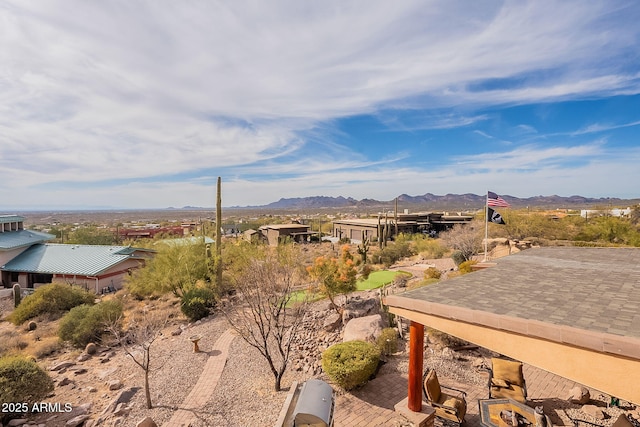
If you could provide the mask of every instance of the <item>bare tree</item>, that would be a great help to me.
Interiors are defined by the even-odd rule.
[[[457,224],[450,230],[440,234],[440,236],[447,247],[460,252],[465,260],[469,260],[480,251],[482,242],[482,222],[475,221],[465,224]]]
[[[150,390],[149,379],[151,368],[151,348],[156,339],[160,336],[167,323],[168,317],[153,313],[145,312],[144,314],[132,317],[129,322],[127,330],[123,332],[120,327],[121,319],[114,319],[108,322],[108,329],[115,337],[126,353],[133,361],[137,365],[144,371],[144,386],[147,409],[152,409],[152,404]]]
[[[257,349],[267,362],[275,380],[275,391],[281,391],[281,381],[289,361],[293,342],[300,330],[306,307],[306,301],[294,303],[295,289],[303,285],[302,277],[292,261],[284,259],[281,253],[272,253],[263,260],[253,259],[243,271],[236,283],[237,301],[223,308],[223,312],[232,327],[248,344]]]

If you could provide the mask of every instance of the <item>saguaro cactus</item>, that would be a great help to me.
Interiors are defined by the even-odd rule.
[[[21,289],[20,285],[16,283],[16,284],[13,285],[14,305],[14,307],[18,307],[21,301]]]
[[[217,182],[216,216],[216,252],[216,284],[219,288],[222,284],[222,222],[221,199],[221,177],[218,177]]]

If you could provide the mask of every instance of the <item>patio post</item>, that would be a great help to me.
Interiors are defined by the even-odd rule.
[[[409,330],[410,334],[409,339],[410,346],[409,353],[408,386],[408,397],[407,406],[410,411],[419,412],[422,410],[422,383],[424,334],[424,325],[411,320]]]

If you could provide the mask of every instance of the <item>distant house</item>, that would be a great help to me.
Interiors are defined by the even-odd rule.
[[[258,231],[265,237],[269,245],[276,246],[284,239],[289,238],[297,242],[301,242],[306,241],[309,236],[313,235],[317,235],[317,232],[310,232],[310,225],[296,224],[276,224],[261,226]]]
[[[455,224],[464,224],[469,222],[473,219],[473,215],[450,215],[443,213],[410,213],[406,212],[397,214],[397,224],[394,216],[390,216],[377,218],[364,218],[333,220],[333,227],[332,236],[339,239],[344,238],[360,241],[365,239],[376,240],[381,233],[381,229],[384,227],[386,222],[389,228],[389,236],[402,233],[414,234],[415,233],[427,233],[431,232],[436,233],[452,228]]]
[[[54,282],[60,282],[78,285],[97,293],[102,293],[104,289],[118,289],[122,287],[125,278],[132,270],[140,267],[155,251],[124,246],[58,244],[44,243],[53,239],[53,235],[24,229],[22,216],[0,216],[0,223],[2,230],[0,234],[0,270],[2,287],[9,288],[16,282],[24,288],[35,288],[43,284]]]

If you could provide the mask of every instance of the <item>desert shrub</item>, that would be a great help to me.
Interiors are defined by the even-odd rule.
[[[13,331],[6,330],[0,333],[0,356],[5,354],[16,353],[28,346],[27,340],[26,342],[20,333]]]
[[[57,336],[52,336],[50,337],[46,337],[32,343],[27,351],[31,355],[35,358],[40,359],[50,355],[54,353],[61,348],[61,344]]]
[[[360,274],[361,274],[361,278],[365,280],[369,277],[370,273],[374,271],[374,268],[372,267],[368,264],[364,264],[361,269]]]
[[[398,351],[398,334],[395,328],[384,328],[381,333],[376,342],[381,354],[385,355],[389,355]]]
[[[420,254],[423,258],[432,259],[439,259],[443,257],[448,251],[448,249],[442,245],[439,241],[425,236],[422,236],[414,241],[415,251]]]
[[[478,263],[478,261],[474,260],[471,260],[463,262],[458,266],[460,273],[465,274],[472,272],[472,266]]]
[[[425,270],[424,277],[426,279],[440,279],[442,274],[441,271],[434,267],[429,267],[429,268]]]
[[[23,356],[9,356],[0,358],[0,402],[13,402],[34,403],[43,399],[54,389],[53,381],[43,369],[39,367],[37,363]]]
[[[215,307],[215,297],[214,292],[210,289],[202,287],[204,288],[195,288],[185,292],[181,300],[181,312],[191,321],[196,321],[208,316],[213,308]]]
[[[346,390],[350,390],[359,385],[366,383],[375,372],[379,363],[380,351],[376,345],[363,341],[350,341],[336,344],[330,347],[322,353],[322,368],[333,381]]]
[[[451,257],[456,265],[458,266],[462,263],[466,261],[466,259],[462,251],[454,251],[451,256]]]
[[[24,298],[21,303],[13,312],[8,319],[17,326],[28,320],[43,314],[49,314],[53,316],[60,316],[62,313],[82,304],[93,304],[95,296],[83,289],[65,284],[55,283],[37,288],[33,294]]]
[[[58,335],[62,340],[70,342],[77,347],[83,347],[88,343],[99,339],[103,333],[108,322],[114,321],[122,315],[122,304],[117,300],[110,300],[94,305],[85,304],[75,307],[61,319]]]
[[[338,244],[342,245],[346,244],[350,244],[351,243],[351,239],[348,237],[343,237],[339,239]]]
[[[372,261],[377,264],[382,264],[388,267],[390,266],[400,259],[414,255],[414,252],[410,244],[406,241],[399,241],[386,247],[372,255]]]

